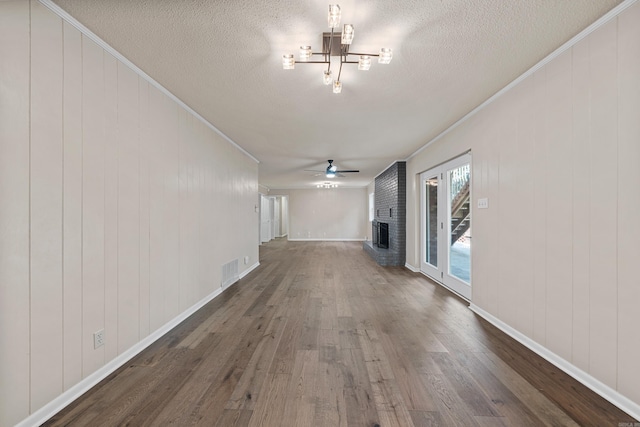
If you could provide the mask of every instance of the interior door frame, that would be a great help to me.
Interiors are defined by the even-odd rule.
[[[421,195],[420,202],[421,227],[420,232],[421,236],[420,257],[420,269],[422,273],[469,301],[472,297],[471,274],[472,270],[470,264],[470,279],[468,284],[449,273],[450,257],[449,244],[451,224],[450,215],[446,214],[450,212],[449,187],[447,172],[451,170],[466,164],[470,164],[470,200],[472,200],[472,183],[473,177],[471,153],[466,153],[428,170],[420,174]],[[426,256],[426,181],[434,177],[438,177],[438,195],[437,220],[439,224],[438,231],[438,266],[433,266],[425,262]],[[471,230],[473,230],[473,213],[471,213]],[[468,206],[472,209],[472,202]]]

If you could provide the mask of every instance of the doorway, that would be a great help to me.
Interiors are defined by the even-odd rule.
[[[260,222],[259,227],[260,233],[260,243],[265,243],[270,241],[275,238],[280,238],[288,235],[288,196],[269,196],[260,194]]]
[[[421,271],[425,274],[468,300],[471,300],[471,239],[472,235],[471,218],[471,154],[466,154],[423,173],[420,177],[421,187]]]
[[[261,204],[260,205],[260,242],[263,243],[269,242],[272,238],[272,211],[273,201],[268,197],[262,194],[260,197]]]

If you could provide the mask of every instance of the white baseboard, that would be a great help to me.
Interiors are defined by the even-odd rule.
[[[546,348],[482,309],[472,303],[469,308],[475,313],[514,339],[563,371],[602,397],[628,414],[636,419],[640,419],[640,405],[632,401],[615,390]]]
[[[109,375],[115,371],[194,313],[219,295],[225,290],[237,283],[237,281],[224,288],[219,288],[183,312],[133,346],[113,359],[96,371],[91,374],[44,406],[36,411],[16,425],[15,427],[27,427],[38,426],[42,424],[92,388]],[[244,277],[251,271],[259,266],[258,262],[242,274],[240,278]]]
[[[261,263],[257,262],[254,264],[245,271],[239,275],[239,279],[242,279],[258,267],[261,265],[259,264]]]
[[[406,268],[415,273],[417,273],[421,271],[417,268],[413,266],[408,263],[405,263],[405,268]]]
[[[292,241],[365,241],[365,239],[363,238],[356,238],[358,239],[350,238],[290,238],[287,240]]]

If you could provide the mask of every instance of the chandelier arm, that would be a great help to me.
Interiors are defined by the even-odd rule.
[[[359,53],[349,52],[348,55],[363,56],[379,57],[381,55],[377,54],[363,53]]]
[[[331,31],[331,36],[329,42],[329,56],[331,56],[332,48],[332,44],[334,36],[334,28],[332,28]]]
[[[332,44],[334,36],[334,28],[331,28],[331,36],[329,42],[329,46],[328,57],[326,54],[325,57],[328,64],[327,70],[329,73],[331,64],[330,60],[332,51]]]

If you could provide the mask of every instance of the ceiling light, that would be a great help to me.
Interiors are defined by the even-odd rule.
[[[319,188],[337,188],[338,186],[339,185],[335,183],[325,182],[326,183],[317,184],[316,187]]]
[[[310,58],[312,54],[311,50],[311,46],[301,46],[300,49],[299,55],[300,61],[308,61]]]
[[[340,24],[341,15],[341,11],[340,6],[336,4],[337,5],[329,5],[328,21],[328,25],[330,29],[338,28]]]
[[[282,60],[283,65],[283,69],[294,69],[295,67],[295,62],[294,55],[292,54],[284,54]]]
[[[333,31],[340,26],[341,12],[340,5],[335,5],[329,5],[328,24],[331,29],[331,33],[323,33],[323,46],[321,52],[312,52],[311,46],[304,45],[300,47],[300,63],[326,64],[327,68],[323,73],[323,84],[328,85],[333,84],[333,93],[341,93],[342,85],[340,78],[343,64],[358,64],[358,70],[369,70],[371,65],[371,57],[378,57],[378,63],[383,64],[389,64],[392,58],[392,50],[388,48],[381,48],[379,54],[359,53],[350,52],[350,47],[354,38],[355,30],[353,24],[345,24],[341,33]],[[285,54],[283,57],[283,69],[295,69],[295,60],[293,54]],[[331,70],[331,56],[338,56],[340,59],[339,69],[337,77],[334,81]],[[315,61],[310,60],[314,55],[323,58]],[[354,57],[359,57],[357,61]]]
[[[333,81],[332,74],[333,73],[329,70],[325,70],[324,72],[323,79],[323,83],[326,85],[331,85]]]
[[[358,66],[358,70],[369,70],[371,65],[371,59],[369,55],[361,55],[359,61]]]
[[[354,29],[353,25],[349,24],[345,24],[343,30],[341,37],[341,43],[344,45],[350,45],[353,40],[354,34]]]
[[[381,64],[389,64],[392,58],[392,50],[389,48],[381,48],[380,51],[378,58],[378,62]]]

